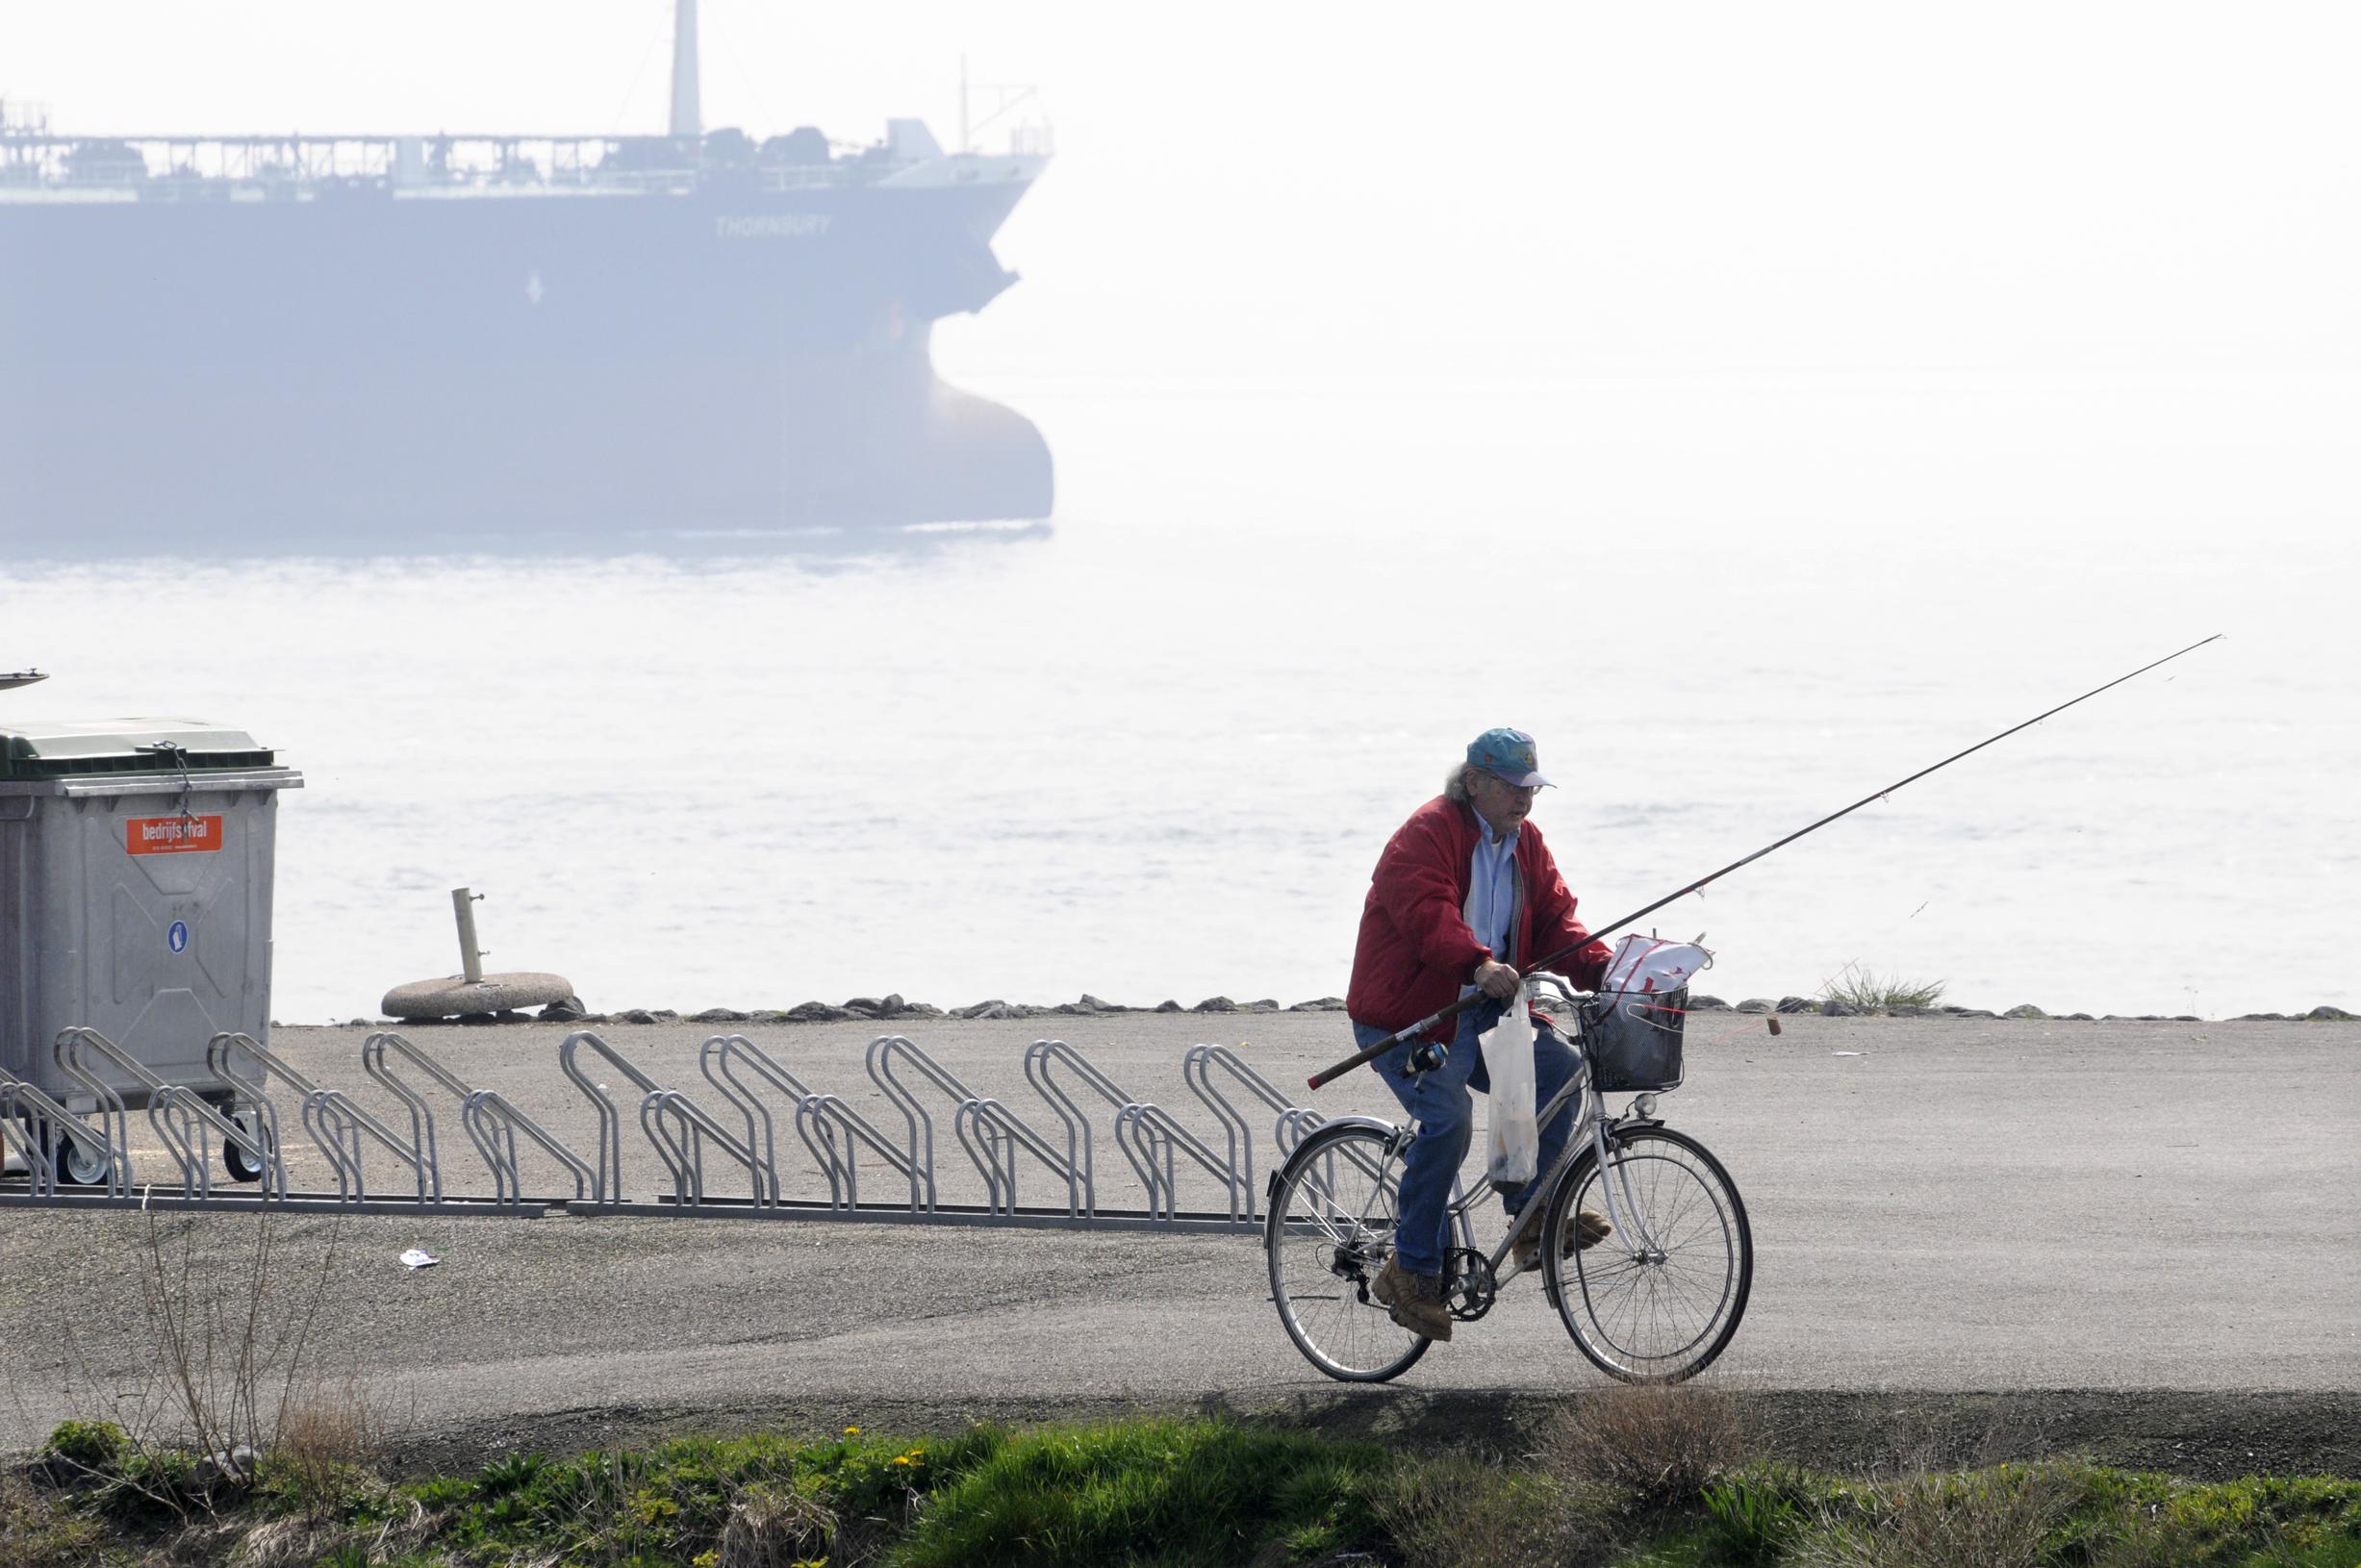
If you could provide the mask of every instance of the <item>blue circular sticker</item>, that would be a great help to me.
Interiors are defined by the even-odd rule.
[[[185,950],[189,942],[189,928],[185,922],[175,921],[167,930],[167,941],[170,950],[176,954]]]

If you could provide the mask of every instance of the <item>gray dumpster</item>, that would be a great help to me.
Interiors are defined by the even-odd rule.
[[[220,1104],[231,1099],[206,1068],[207,1041],[219,1030],[267,1039],[275,812],[278,791],[300,787],[301,778],[244,732],[183,719],[127,719],[96,722],[0,723],[0,1067],[78,1111],[90,1109],[93,1096],[58,1070],[51,1049],[60,1030],[84,1024],[111,1038],[167,1083],[190,1086]],[[148,1091],[96,1063],[132,1108],[145,1104]]]

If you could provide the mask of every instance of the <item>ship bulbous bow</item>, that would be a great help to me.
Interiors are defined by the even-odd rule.
[[[911,521],[983,521],[1042,519],[1051,516],[1054,500],[1054,465],[1046,441],[1031,420],[1008,407],[937,381],[932,391],[927,468],[903,504]]]

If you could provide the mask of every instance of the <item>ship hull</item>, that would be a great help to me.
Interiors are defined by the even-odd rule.
[[[403,198],[378,185],[291,200],[0,201],[0,538],[15,548],[379,549],[413,541],[502,547],[613,535],[768,533],[1047,516],[1054,492],[1047,445],[1022,416],[943,385],[930,365],[930,323],[944,315],[979,309],[1009,283],[988,243],[1023,185],[767,191],[714,182],[683,193],[482,193]]]

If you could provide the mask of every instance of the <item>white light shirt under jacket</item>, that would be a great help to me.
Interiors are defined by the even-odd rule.
[[[1514,854],[1522,826],[1494,842],[1491,827],[1480,822],[1476,845],[1472,852],[1469,891],[1462,915],[1476,940],[1489,948],[1496,961],[1511,963],[1517,961],[1510,947],[1517,900],[1517,875]]]

